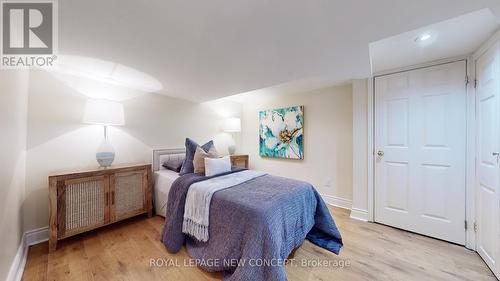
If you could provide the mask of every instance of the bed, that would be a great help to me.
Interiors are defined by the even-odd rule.
[[[153,151],[153,157],[152,161],[153,165],[154,182],[153,195],[154,193],[153,202],[154,206],[155,214],[160,216],[165,217],[168,198],[168,195],[173,182],[179,177],[179,173],[166,169],[161,164],[170,159],[184,159],[185,155],[185,149],[181,148],[176,148],[174,149],[159,149]]]
[[[165,217],[168,198],[168,195],[173,182],[180,176],[177,172],[165,169],[162,169],[154,172],[154,202],[155,214]]]
[[[161,240],[169,252],[176,253],[185,245],[189,256],[194,259],[198,266],[209,272],[220,271],[224,272],[224,280],[287,280],[284,263],[292,251],[299,247],[307,239],[318,246],[338,254],[342,245],[342,238],[326,206],[318,192],[309,183],[239,168],[234,168],[226,173],[210,177],[200,174],[190,173],[177,178],[171,185],[168,194],[165,225],[161,235]],[[215,192],[208,205],[208,240],[201,239],[194,233],[186,232],[186,214],[191,207],[189,203],[189,193],[194,190],[207,190],[215,185],[227,185],[228,188]],[[163,151],[154,156],[153,166],[160,170],[162,156],[173,151]]]

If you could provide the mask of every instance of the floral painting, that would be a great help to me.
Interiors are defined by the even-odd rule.
[[[259,115],[260,125],[260,140],[259,144],[260,148],[260,155],[266,157],[297,159],[303,159],[303,125],[304,121],[303,106],[296,106],[292,107],[282,108],[272,110],[260,111]]]

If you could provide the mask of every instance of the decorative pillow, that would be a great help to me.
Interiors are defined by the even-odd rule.
[[[231,163],[229,155],[221,158],[206,158],[204,159],[205,163],[205,175],[208,176],[212,176],[231,171]]]
[[[179,173],[181,169],[183,162],[183,160],[177,159],[170,159],[166,161],[165,161],[162,166],[169,170],[175,171],[175,172]]]
[[[207,158],[217,158],[217,152],[215,148],[213,147],[207,152],[204,151],[201,147],[197,147],[194,157],[193,163],[194,169],[194,173],[205,173],[205,163],[204,159]]]
[[[182,175],[195,172],[194,171],[193,161],[196,150],[196,149],[199,145],[196,142],[189,138],[186,138],[185,144],[186,150],[186,156],[180,171],[179,174]],[[211,140],[200,147],[206,152],[209,151],[214,145],[213,141]]]

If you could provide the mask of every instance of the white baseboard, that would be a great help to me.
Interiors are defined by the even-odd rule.
[[[43,242],[48,241],[48,227],[44,227],[37,229],[28,231],[24,234],[26,239],[25,239],[27,247],[28,246],[35,245]]]
[[[328,204],[338,207],[346,209],[351,209],[352,205],[352,200],[347,199],[334,196],[330,195],[322,194],[321,195],[324,201]]]
[[[358,220],[367,222],[368,220],[368,212],[369,211],[360,209],[354,208],[352,208],[350,218]]]
[[[23,235],[16,254],[10,268],[6,281],[20,281],[22,277],[27,258],[27,247],[25,247],[25,236]]]
[[[366,222],[369,221],[368,216],[368,212],[369,211],[355,208],[352,208],[352,200],[347,199],[330,195],[322,194],[321,195],[324,201],[328,204],[333,206],[351,210],[350,218]]]
[[[25,232],[23,235],[15,257],[12,263],[6,281],[20,281],[22,278],[27,259],[29,246],[44,242],[48,240],[48,227],[43,227],[45,228],[41,228]]]

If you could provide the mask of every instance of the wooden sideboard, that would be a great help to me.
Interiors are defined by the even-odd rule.
[[[235,166],[243,168],[248,168],[249,164],[249,155],[231,155],[230,158],[232,167],[233,166]]]
[[[152,172],[151,165],[142,165],[103,169],[81,172],[67,173],[49,176],[49,251],[55,251],[59,240],[138,215],[146,213],[152,217]]]

